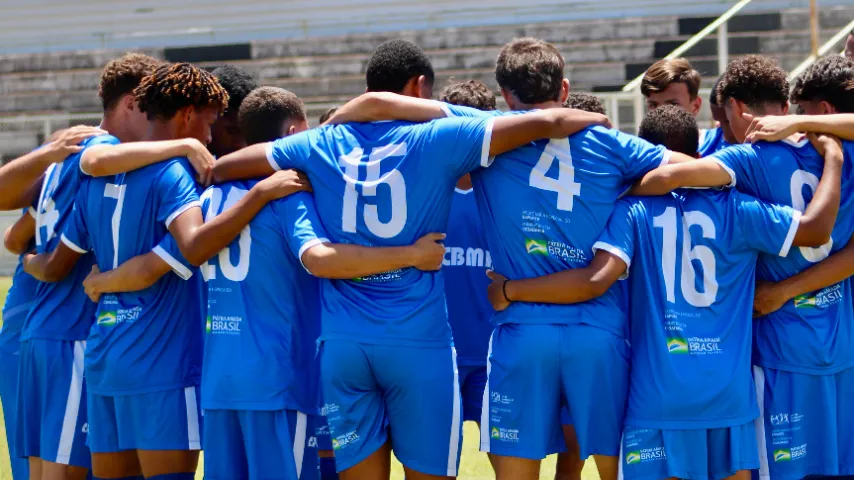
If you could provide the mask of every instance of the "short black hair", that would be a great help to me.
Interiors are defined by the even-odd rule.
[[[797,78],[791,92],[790,99],[792,103],[800,103],[804,101],[826,101],[841,113],[854,113],[854,59],[837,55],[832,55],[821,59],[812,65]]]
[[[243,69],[232,65],[224,65],[212,71],[212,74],[219,82],[229,95],[229,103],[225,114],[230,115],[237,115],[242,102],[250,92],[259,87],[256,80],[250,73]]]
[[[322,124],[326,122],[340,107],[341,106],[334,106],[325,111],[319,118],[319,124]]]
[[[716,107],[720,106],[718,102],[718,92],[723,75],[721,75],[715,82],[711,90],[709,100],[711,105]]]
[[[494,92],[490,90],[488,86],[482,82],[477,80],[469,80],[463,82],[453,83],[445,87],[442,91],[439,96],[440,101],[455,105],[464,106],[486,111],[491,111],[496,109],[496,98]]]
[[[638,136],[656,145],[662,145],[672,151],[686,154],[693,157],[697,155],[699,147],[699,130],[695,117],[677,105],[664,105],[648,112],[641,123]]]
[[[605,109],[599,97],[591,94],[579,92],[570,92],[566,100],[563,105],[563,107],[581,110],[592,113],[606,114]]]
[[[384,92],[401,93],[409,80],[414,77],[425,76],[428,82],[432,85],[435,78],[433,67],[425,52],[419,46],[407,41],[398,39],[385,42],[378,46],[374,51],[367,65],[366,74],[367,90],[373,92]]]
[[[133,92],[141,111],[146,114],[149,120],[159,119],[170,120],[183,108],[191,106],[197,108],[216,107],[220,113],[228,106],[228,94],[211,74],[188,63],[176,63],[169,65],[163,65],[158,68],[150,75],[144,78],[140,84]]]
[[[153,73],[163,62],[147,55],[136,53],[128,53],[120,57],[110,61],[104,68],[100,76],[99,85],[99,96],[105,111],[115,106],[122,96],[132,94],[144,78]]]
[[[289,91],[281,88],[265,86],[253,90],[244,100],[240,108],[238,116],[238,123],[246,141],[247,145],[273,141],[281,137],[282,125],[289,120],[306,121],[306,115],[303,103],[296,95]]]
[[[787,73],[779,67],[776,61],[768,57],[757,55],[749,55],[730,62],[721,78],[717,91],[718,95],[718,105],[725,106],[728,100],[732,98],[745,104],[752,109],[759,110],[770,104],[786,106],[788,102],[789,83],[787,79]]]
[[[551,44],[539,39],[527,37],[513,40],[504,46],[499,53],[496,63],[495,76],[500,87],[512,94],[522,103],[529,105],[558,100],[561,92],[565,63],[559,51]]]

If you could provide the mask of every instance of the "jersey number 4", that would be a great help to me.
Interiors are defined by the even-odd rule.
[[[686,302],[695,307],[708,307],[714,303],[718,290],[718,284],[716,280],[716,260],[713,252],[709,247],[701,245],[691,246],[690,226],[699,226],[703,238],[714,240],[716,236],[716,228],[711,218],[699,211],[689,211],[684,213],[682,231],[683,239],[681,253],[681,280],[680,284],[682,295]],[[663,243],[661,264],[666,290],[667,302],[676,303],[675,292],[676,260],[677,254],[677,213],[675,208],[667,207],[662,215],[655,217],[653,226],[663,230]],[[696,287],[696,272],[693,264],[695,260],[701,262],[703,277],[703,293],[699,292]]]
[[[573,211],[574,197],[581,195],[581,184],[575,181],[575,172],[570,151],[570,146],[567,138],[562,139],[552,139],[546,146],[537,163],[531,171],[529,179],[529,186],[542,190],[557,193],[557,209],[563,211]],[[556,159],[559,164],[559,169],[557,179],[546,176]]]

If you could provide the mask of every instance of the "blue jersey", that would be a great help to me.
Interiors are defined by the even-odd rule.
[[[729,146],[724,137],[722,128],[718,127],[717,128],[704,130],[700,130],[700,139],[698,152],[701,157],[710,155]]]
[[[39,338],[72,341],[86,340],[95,317],[96,305],[89,300],[81,286],[95,262],[94,255],[86,254],[80,258],[67,277],[59,282],[38,283],[33,306],[25,323],[21,339]],[[70,219],[79,187],[84,176],[79,167],[79,161],[84,151],[68,156],[64,161],[50,166],[45,174],[36,210],[36,249],[39,254],[53,251],[59,244],[61,235]],[[117,137],[105,135],[88,138],[81,145],[85,147],[101,144],[119,144]]]
[[[304,193],[273,202],[259,212],[237,239],[201,267],[209,287],[202,390],[203,407],[207,409],[268,410],[292,409],[314,414],[320,407],[318,377],[320,372],[315,363],[316,342],[319,332],[319,313],[318,280],[307,273],[298,260],[299,252],[321,241],[324,233],[315,215],[311,195]],[[207,189],[202,199],[206,222],[228,209],[251,189],[255,181],[228,183]]]
[[[144,291],[103,295],[98,306],[97,319],[87,342],[85,364],[88,388],[97,395],[126,395],[160,391],[198,385],[201,372],[201,347],[202,339],[199,304],[195,299],[195,284],[185,281],[192,273],[165,251],[155,248],[167,233],[169,224],[182,213],[200,205],[192,171],[186,158],[176,158],[113,177],[87,178],[80,186],[73,217],[63,232],[63,241],[68,247],[80,252],[93,251],[101,272],[112,269],[132,258],[153,250],[179,274],[168,273]]]
[[[485,270],[492,268],[491,254],[487,248],[482,225],[472,190],[465,191],[457,189],[454,195],[449,218],[446,238],[444,242],[446,252],[443,262],[443,270],[449,322],[452,330],[458,365],[486,365],[489,341],[493,328],[491,321],[494,311],[487,297],[487,288],[490,282]]]
[[[21,255],[14,274],[11,287],[8,291],[2,313],[3,324],[0,330],[0,352],[13,354],[19,351],[20,337],[23,326],[34,300],[39,282],[23,270],[23,266],[21,262],[23,255]],[[23,214],[35,216],[35,211],[31,209],[26,209]]]
[[[830,287],[797,298],[785,304],[780,310],[758,320],[755,327],[755,362],[763,367],[808,374],[832,374],[854,365],[854,314],[852,310],[850,282],[846,280]],[[798,143],[786,141],[733,146],[713,154],[730,172],[739,190],[767,201],[790,206],[802,212],[813,196],[823,169],[824,161],[807,140]],[[808,268],[846,245],[854,232],[854,174],[851,163],[854,143],[844,142],[845,162],[843,168],[841,202],[831,241],[822,247],[793,249],[786,258],[761,255],[757,270],[757,277],[763,280],[779,282]]]
[[[631,300],[630,323],[630,341],[632,348],[632,369],[626,423],[633,426],[661,429],[707,429],[743,425],[759,416],[751,373],[752,313],[755,269],[759,253],[787,256],[799,224],[800,214],[791,208],[768,204],[734,190],[683,190],[667,196],[623,199],[619,202],[603,235],[594,248],[607,251],[621,258],[628,264]]]
[[[592,258],[592,246],[604,229],[618,198],[628,184],[668,161],[670,153],[664,148],[627,134],[597,126],[586,129],[568,138],[539,141],[498,156],[491,168],[474,172],[472,179],[495,270],[511,279],[538,277],[565,270],[586,267]],[[620,289],[616,286],[601,297],[581,304],[561,305],[516,302],[493,318],[496,323],[534,323],[587,324],[607,329],[618,335],[625,335],[626,318]],[[446,112],[457,115],[501,115],[462,107],[446,106]]]
[[[398,246],[411,244],[426,233],[445,231],[455,184],[459,178],[482,164],[487,166],[492,122],[485,119],[444,119],[428,123],[385,122],[328,126],[284,138],[268,145],[268,159],[274,168],[295,168],[306,172],[312,184],[318,212],[331,241],[369,246]],[[422,272],[412,267],[354,280],[321,281],[323,318],[321,339],[343,339],[367,343],[432,346],[448,346],[452,341],[445,308],[444,281],[440,272]]]

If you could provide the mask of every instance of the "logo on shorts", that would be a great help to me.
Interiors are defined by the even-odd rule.
[[[790,449],[779,449],[774,451],[774,461],[776,462],[791,461],[792,457]]]
[[[674,354],[684,354],[689,353],[689,349],[688,342],[683,338],[676,337],[672,337],[667,339],[667,348],[669,353]]]
[[[641,462],[641,456],[639,451],[632,451],[634,452],[629,452],[626,456],[626,464],[636,464]]]
[[[546,240],[525,239],[526,253],[533,255],[547,255],[549,254]]]
[[[97,324],[101,326],[108,327],[115,326],[118,322],[117,315],[117,311],[108,311],[104,312],[101,312],[97,320]]]

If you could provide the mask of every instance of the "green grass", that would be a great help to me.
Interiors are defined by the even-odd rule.
[[[472,422],[466,422],[464,429],[464,441],[460,467],[459,478],[475,480],[495,478],[486,455],[478,450],[479,437],[477,425]],[[0,420],[0,480],[12,480],[9,464],[8,449],[6,443],[5,424]],[[541,468],[541,479],[553,479],[555,470],[555,458],[554,454],[545,460]],[[586,464],[582,476],[584,480],[591,480],[598,479],[598,474],[591,458]],[[0,277],[0,306],[4,305],[8,289],[11,284],[11,279],[7,277]],[[393,459],[392,472],[392,480],[404,480],[403,470],[399,462]],[[196,476],[197,480],[203,480],[203,468],[201,464]],[[2,419],[2,412],[0,412],[0,419]]]

